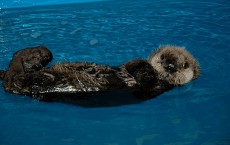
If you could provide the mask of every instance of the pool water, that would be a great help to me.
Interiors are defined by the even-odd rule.
[[[64,61],[85,61],[111,65],[120,65],[129,60],[147,58],[150,53],[160,45],[168,44],[184,46],[196,57],[200,64],[201,74],[198,79],[182,87],[178,87],[161,95],[154,99],[142,103],[113,107],[84,108],[79,106],[60,103],[50,103],[40,102],[25,96],[21,96],[4,92],[3,88],[0,89],[0,145],[46,145],[50,144],[61,145],[230,145],[230,89],[229,85],[230,79],[229,45],[230,39],[230,0],[209,0],[209,3],[198,0],[122,0],[106,1],[83,3],[14,8],[0,8],[0,69],[6,69],[14,52],[23,48],[41,45],[45,45],[53,52],[54,58],[51,64]]]

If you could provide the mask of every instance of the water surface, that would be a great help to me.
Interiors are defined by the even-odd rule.
[[[200,63],[201,69],[201,76],[196,80],[182,87],[176,88],[156,98],[140,104],[127,105],[118,107],[100,108],[84,108],[68,104],[39,102],[28,97],[6,93],[0,88],[0,145],[38,145],[45,144],[66,145],[70,144],[85,145],[196,145],[230,145],[230,139],[230,91],[229,84],[230,80],[229,57],[230,51],[229,47],[230,35],[230,2],[226,0],[212,0],[208,2],[181,0],[147,0],[143,1],[139,0],[132,1],[128,0],[118,1],[109,1],[64,5],[55,5],[23,8],[0,9],[0,69],[6,69],[14,52],[23,48],[41,45],[45,45],[53,52],[54,58],[51,64],[62,61],[84,61],[95,62],[100,64],[119,65],[129,60],[143,58],[147,58],[150,53],[160,45],[167,44],[185,46],[197,59]]]

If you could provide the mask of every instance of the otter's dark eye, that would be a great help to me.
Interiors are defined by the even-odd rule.
[[[165,59],[165,56],[163,55],[161,55],[160,59],[161,57],[161,60]]]
[[[184,67],[186,70],[189,66],[190,65],[186,62],[184,65]]]

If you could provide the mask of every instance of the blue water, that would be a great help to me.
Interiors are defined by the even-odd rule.
[[[81,3],[85,3],[99,1],[106,1],[104,0],[1,0],[0,3],[0,8],[17,8],[24,7],[22,8],[35,6],[48,5],[55,5],[68,4]]]
[[[129,60],[147,57],[154,49],[163,44],[170,44],[184,46],[197,58],[201,67],[201,76],[196,80],[182,87],[176,88],[153,99],[143,103],[116,107],[98,108],[83,108],[79,106],[59,103],[51,103],[39,102],[28,97],[5,93],[2,87],[0,91],[0,145],[46,145],[50,144],[61,145],[230,145],[230,89],[229,85],[230,79],[229,45],[230,39],[230,0],[209,0],[209,2],[203,2],[199,0],[117,0],[115,1],[104,1],[88,3],[79,3],[68,5],[54,5],[20,8],[6,8],[10,5],[0,9],[0,69],[6,69],[14,52],[23,48],[41,45],[47,46],[54,53],[54,59],[51,64],[62,61],[83,61],[96,62],[100,64],[119,65]]]

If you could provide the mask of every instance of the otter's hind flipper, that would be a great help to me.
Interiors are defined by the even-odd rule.
[[[22,66],[25,72],[32,72],[40,70],[48,64],[52,59],[52,54],[50,50],[44,46],[39,46],[37,47],[31,48],[27,48],[23,50],[21,50],[15,53],[13,60],[15,59],[16,60],[14,61],[10,63],[17,63],[19,62],[14,62],[19,60],[21,60]]]
[[[14,72],[17,74],[22,73],[32,72],[37,71],[41,69],[47,65],[52,59],[52,54],[50,50],[44,46],[37,46],[39,47],[29,48],[28,48],[18,51],[14,54],[8,69],[6,75],[7,75]]]
[[[23,78],[24,78],[26,73],[30,73],[35,72],[40,70],[48,64],[52,59],[52,53],[44,46],[37,46],[39,47],[29,48],[28,48],[18,51],[14,54],[8,69],[7,70],[4,76],[4,84],[3,84],[6,91],[17,93],[19,93],[23,92],[19,86],[17,86],[17,81]]]

